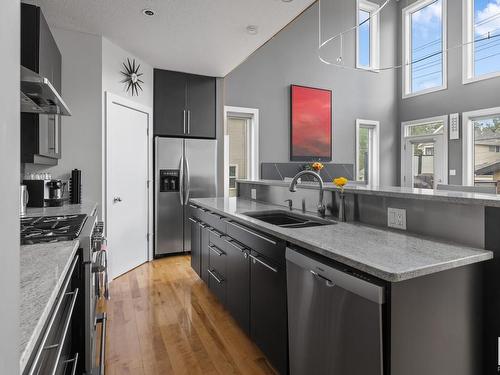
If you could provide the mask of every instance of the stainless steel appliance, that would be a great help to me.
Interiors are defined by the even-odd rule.
[[[26,210],[29,199],[29,193],[28,193],[26,185],[20,185],[20,215],[24,215],[26,214]]]
[[[45,207],[45,200],[49,198],[49,192],[48,183],[52,180],[44,179],[38,180],[24,180],[22,184],[26,185],[30,198],[27,207]]]
[[[311,255],[306,255],[304,251],[286,248],[287,272],[289,343],[290,375],[317,374],[382,375],[384,370],[383,351],[383,324],[385,296],[385,286],[377,284],[377,280],[350,272],[345,266],[341,271],[340,266]]]
[[[155,257],[167,254],[191,251],[191,229],[189,220],[188,205],[189,198],[212,197],[217,195],[217,140],[169,138],[155,137]]]
[[[47,183],[49,195],[49,198],[45,200],[46,206],[53,207],[62,206],[64,202],[63,198],[66,186],[66,183],[59,180],[52,180]]]

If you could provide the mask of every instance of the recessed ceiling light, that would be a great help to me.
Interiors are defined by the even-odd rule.
[[[254,25],[249,25],[246,27],[247,33],[248,33],[252,35],[254,35],[258,33],[258,26]]]
[[[148,16],[154,16],[155,14],[155,12],[151,9],[143,9],[142,12],[143,15]]]

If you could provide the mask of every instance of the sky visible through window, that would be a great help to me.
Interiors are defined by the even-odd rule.
[[[359,32],[358,49],[359,57],[358,61],[360,66],[365,67],[370,67],[370,20],[369,22],[370,13],[366,11],[359,9],[359,22],[360,24],[358,34]]]
[[[411,71],[411,92],[417,92],[436,87],[442,86],[443,82],[443,55],[442,50],[443,46],[442,35],[442,0],[438,0],[411,14],[411,59],[412,63],[410,67]]]
[[[474,6],[474,72],[475,76],[483,75],[500,71],[500,0],[474,0]]]

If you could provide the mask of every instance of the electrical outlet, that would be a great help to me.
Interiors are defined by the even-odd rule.
[[[257,198],[256,189],[251,189],[251,199],[256,200]]]
[[[450,169],[449,173],[450,175],[451,176],[456,176],[456,170],[454,169]]]
[[[389,206],[387,214],[388,218],[388,227],[404,230],[406,230],[406,210],[404,209],[390,208]]]

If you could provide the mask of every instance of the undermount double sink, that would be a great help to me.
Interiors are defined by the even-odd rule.
[[[243,215],[248,216],[261,221],[284,228],[303,228],[336,224],[336,222],[330,220],[313,217],[306,215],[302,215],[292,212],[284,210],[267,210],[261,211],[243,213]]]

